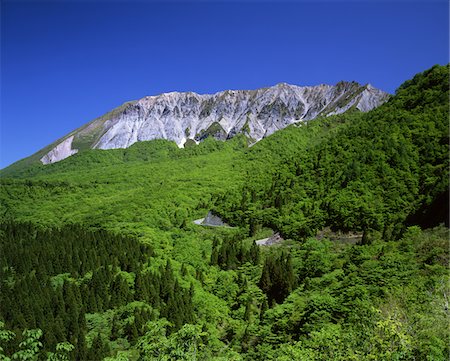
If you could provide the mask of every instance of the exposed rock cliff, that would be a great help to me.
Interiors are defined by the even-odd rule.
[[[245,134],[251,142],[255,142],[293,123],[312,119],[320,115],[330,115],[342,113],[351,109],[366,112],[380,105],[388,99],[388,94],[369,85],[362,86],[355,82],[340,82],[334,86],[324,85],[303,87],[281,83],[272,87],[253,90],[229,90],[212,94],[201,95],[193,92],[174,92],[145,97],[137,101],[129,102],[61,139],[57,146],[40,159],[45,164],[55,162],[65,158],[84,148],[97,148],[102,149],[127,148],[135,142],[156,139],[166,139],[174,141],[182,148],[188,139],[198,142],[210,136],[223,140],[228,139],[240,133]]]
[[[71,136],[61,142],[49,152],[44,156],[40,159],[43,164],[47,164],[56,162],[66,158],[78,152],[78,149],[72,149],[72,144],[74,136]]]

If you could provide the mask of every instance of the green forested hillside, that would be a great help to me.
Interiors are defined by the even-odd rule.
[[[182,150],[168,141],[141,142],[127,149],[84,151],[52,165],[27,165],[26,161],[2,171],[0,199],[0,359],[104,360],[447,360],[449,352],[448,162],[449,66],[436,66],[404,83],[387,103],[366,114],[355,112],[313,120],[278,132],[248,148],[244,136],[220,143],[211,139]],[[192,222],[204,216],[211,209],[233,227],[203,227]],[[253,241],[266,238],[276,231],[285,241],[271,246],[258,246]]]
[[[233,222],[264,224],[274,226],[292,239],[313,235],[319,229],[326,225],[342,230],[360,230],[366,233],[378,231],[387,239],[398,237],[411,222],[425,226],[433,226],[444,222],[448,225],[448,122],[448,67],[435,67],[405,83],[388,103],[366,114],[343,115],[316,121],[298,128],[291,128],[275,134],[264,142],[258,143],[248,151],[246,159],[248,177],[243,188],[233,197],[226,195],[216,208]],[[426,212],[434,204],[432,216]]]

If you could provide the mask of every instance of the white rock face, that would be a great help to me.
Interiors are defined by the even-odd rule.
[[[78,152],[78,149],[72,149],[72,142],[75,136],[71,136],[60,143],[48,153],[40,159],[43,164],[48,164],[52,163],[57,162],[70,156]]]
[[[231,138],[241,132],[255,142],[293,123],[309,120],[321,115],[330,115],[343,113],[352,107],[365,112],[377,107],[388,99],[388,94],[369,86],[362,86],[354,82],[340,82],[334,86],[326,85],[302,87],[281,83],[272,87],[253,90],[229,90],[212,94],[201,95],[191,92],[174,92],[145,97],[131,104],[102,121],[101,129],[89,147],[101,149],[127,148],[136,142],[157,139],[167,139],[176,142],[180,148],[189,138],[199,143],[209,135],[222,140]],[[71,147],[73,136],[61,143],[40,160],[45,164],[63,159],[75,153]],[[75,139],[89,136],[89,126],[75,135]],[[98,119],[95,128],[98,132]]]
[[[358,109],[363,112],[366,112],[378,106],[379,104],[379,99],[383,99],[385,95],[385,93],[380,90],[373,87],[369,84],[363,92],[362,92],[358,102],[357,109]]]

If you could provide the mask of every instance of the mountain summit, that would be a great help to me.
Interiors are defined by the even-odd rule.
[[[176,142],[180,148],[192,142],[198,143],[209,136],[222,140],[230,139],[237,134],[245,134],[252,144],[290,124],[312,119],[318,116],[327,116],[342,113],[351,109],[366,112],[380,105],[388,99],[388,94],[369,85],[362,85],[355,82],[340,82],[333,86],[328,85],[308,86],[303,87],[282,83],[271,87],[254,90],[228,90],[212,94],[201,95],[193,92],[173,92],[152,96],[148,96],[136,101],[128,102],[65,136],[41,152],[40,160],[44,164],[54,163],[70,156],[81,150],[91,148],[103,149],[126,148],[139,141],[158,139],[166,139]]]

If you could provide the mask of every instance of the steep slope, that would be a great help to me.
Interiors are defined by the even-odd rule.
[[[349,113],[315,119],[300,126],[293,124],[248,148],[242,133],[225,143],[209,137],[198,145],[179,149],[174,142],[163,140],[136,143],[126,149],[81,151],[61,162],[37,167],[26,176],[0,180],[0,279],[4,280],[0,297],[0,327],[18,332],[37,327],[44,331],[43,352],[54,350],[58,342],[65,340],[75,346],[70,360],[97,360],[105,358],[154,359],[156,355],[170,359],[240,360],[326,360],[423,359],[446,360],[448,353],[448,228],[420,231],[448,219],[448,201],[448,95],[449,67],[436,66],[402,85],[389,102],[368,113]],[[323,227],[361,233],[363,245],[313,237]],[[200,227],[192,221],[206,215],[211,209],[233,227]],[[258,248],[252,241],[270,236],[277,229],[286,241],[275,246]],[[190,340],[195,343],[195,353],[179,354]],[[20,341],[5,349],[9,356]]]
[[[231,225],[249,226],[252,232],[262,226],[268,226],[281,232],[283,236],[301,240],[326,226],[342,231],[359,230],[367,235],[379,232],[386,238],[400,237],[406,225],[419,225],[423,227],[433,227],[442,223],[448,226],[449,215],[448,198],[449,176],[448,166],[449,66],[435,66],[404,83],[387,103],[365,114],[346,114],[314,120],[301,127],[291,127],[273,135],[248,150],[246,164],[247,178],[242,189],[236,189],[233,195],[228,189],[214,210]]]
[[[229,90],[213,94],[202,95],[191,92],[174,92],[145,97],[137,101],[130,102],[95,120],[59,140],[49,150],[39,153],[39,159],[44,164],[57,162],[87,148],[108,149],[127,148],[136,142],[157,139],[166,139],[176,142],[179,147],[183,147],[187,141],[197,143],[209,136],[222,140],[231,138],[238,134],[245,134],[252,144],[293,123],[312,119],[320,115],[331,115],[343,113],[351,109],[366,112],[380,105],[388,99],[388,94],[368,85],[362,86],[355,82],[340,82],[334,86],[326,85],[303,87],[281,83],[272,87],[254,90]]]

